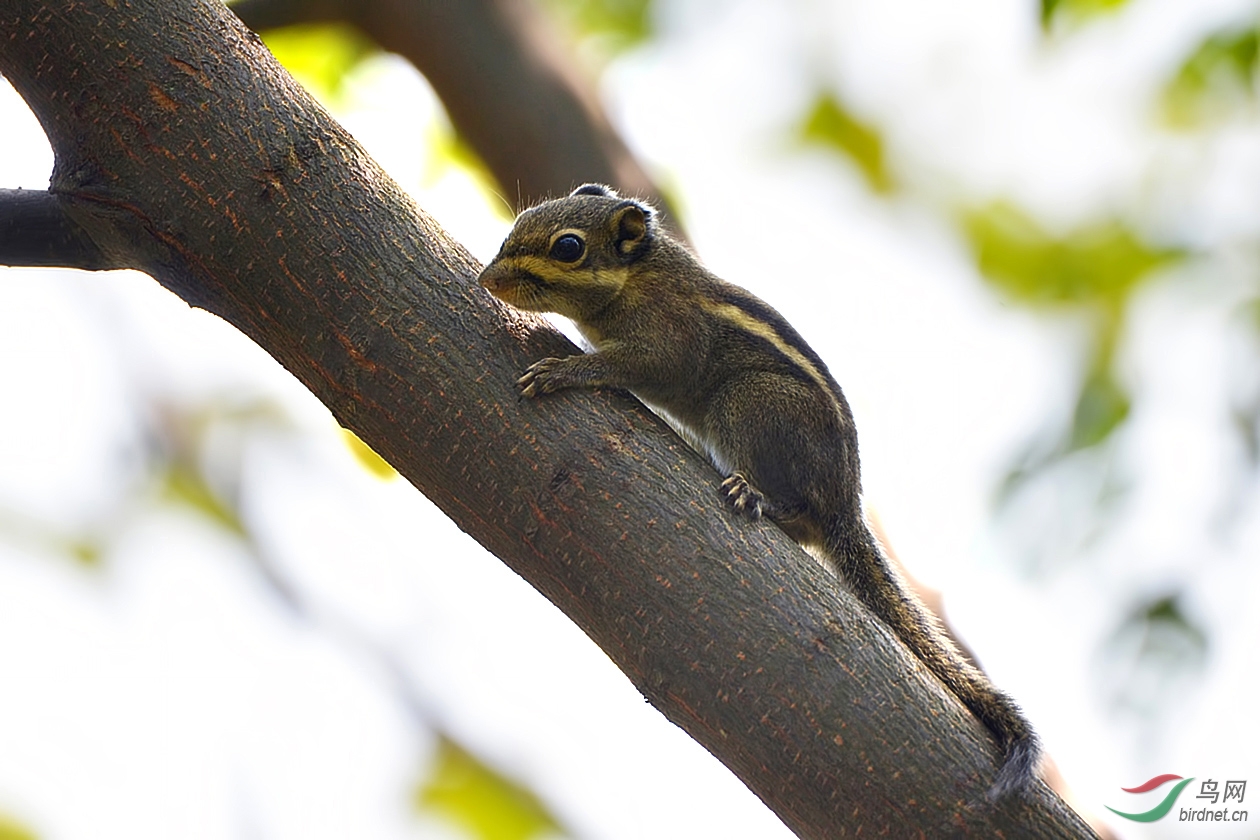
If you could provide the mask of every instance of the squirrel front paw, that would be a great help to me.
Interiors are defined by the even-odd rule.
[[[559,368],[564,364],[565,360],[559,358],[547,357],[531,365],[519,379],[515,382],[523,396],[532,398],[541,394],[550,393],[565,387],[566,383],[562,379]]]
[[[751,519],[759,519],[763,513],[763,495],[752,487],[743,475],[737,472],[724,480],[721,485],[721,490],[727,503],[734,511]]]

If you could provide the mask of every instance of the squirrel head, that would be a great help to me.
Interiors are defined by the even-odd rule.
[[[606,186],[587,183],[566,197],[545,202],[520,213],[495,259],[482,271],[478,282],[498,298],[522,310],[557,312],[581,324],[602,310],[623,290],[636,263],[649,253],[658,234],[653,209],[638,201],[622,198]]]

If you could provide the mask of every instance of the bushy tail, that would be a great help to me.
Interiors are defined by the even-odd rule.
[[[936,618],[907,588],[864,523],[846,520],[826,536],[824,550],[855,593],[991,732],[1002,752],[1003,761],[988,795],[991,801],[1028,787],[1036,777],[1040,756],[1039,740],[1016,704],[962,655],[940,626]]]

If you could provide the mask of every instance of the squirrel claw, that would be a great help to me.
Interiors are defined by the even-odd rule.
[[[759,519],[763,513],[763,496],[751,486],[745,477],[737,472],[725,479],[721,485],[721,490],[727,503],[735,512],[746,516],[751,519]]]
[[[529,366],[516,383],[522,395],[530,398],[556,390],[551,384],[551,373],[554,366],[562,360],[554,358],[545,358]]]

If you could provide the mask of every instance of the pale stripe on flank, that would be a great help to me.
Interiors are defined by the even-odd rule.
[[[743,330],[766,340],[795,365],[809,375],[827,394],[831,395],[833,387],[827,377],[802,353],[783,339],[772,325],[751,315],[736,305],[718,302],[701,298],[701,306],[712,314],[734,324]]]

